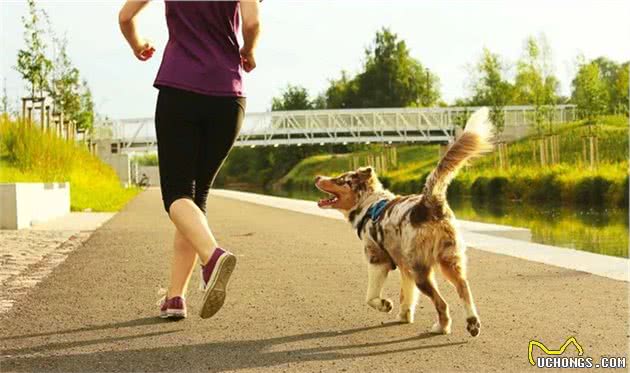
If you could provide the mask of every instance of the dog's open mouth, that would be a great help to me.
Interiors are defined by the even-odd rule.
[[[320,199],[318,202],[318,207],[326,207],[331,206],[338,202],[339,200],[338,196],[332,193],[328,192],[326,192],[329,196],[329,198]]]

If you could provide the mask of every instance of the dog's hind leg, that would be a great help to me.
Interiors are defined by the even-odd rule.
[[[431,332],[442,334],[450,334],[451,330],[451,321],[449,313],[449,307],[439,292],[434,278],[432,269],[426,267],[421,265],[414,267],[416,279],[416,284],[420,291],[431,299],[435,307],[438,314],[438,320],[432,327]]]
[[[388,313],[392,311],[393,307],[392,301],[388,299],[382,299],[382,290],[389,271],[391,270],[391,266],[388,264],[374,264],[368,263],[368,287],[366,299],[367,304],[373,308],[379,311]]]
[[[464,264],[465,262],[465,258],[463,253],[459,253],[451,256],[440,258],[440,263],[441,269],[446,278],[454,285],[466,309],[467,331],[474,337],[480,334],[480,321],[470,288],[466,277]]]
[[[406,323],[414,323],[414,315],[419,293],[413,278],[411,274],[401,268],[400,271],[401,280],[400,299],[400,311],[398,317],[398,321]]]

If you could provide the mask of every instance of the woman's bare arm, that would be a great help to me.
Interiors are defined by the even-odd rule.
[[[136,27],[136,15],[147,5],[149,0],[127,0],[119,12],[119,25],[122,33],[132,49],[135,56],[141,61],[145,61],[152,57],[155,50],[151,42],[139,36]]]
[[[259,9],[258,0],[241,0],[240,4],[242,21],[243,40],[245,45],[241,48],[242,64],[246,72],[250,72],[256,67],[255,56],[255,50],[258,42],[260,31]]]

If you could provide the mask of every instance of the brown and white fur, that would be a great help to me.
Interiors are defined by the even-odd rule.
[[[491,150],[490,137],[491,124],[488,119],[488,108],[482,108],[474,113],[468,121],[465,130],[443,157],[427,179],[421,195],[396,196],[384,188],[371,167],[363,167],[333,178],[320,176],[316,177],[316,187],[333,196],[318,203],[321,208],[332,208],[340,210],[356,231],[361,226],[361,236],[368,265],[368,287],[366,301],[368,305],[382,312],[391,312],[393,305],[390,300],[382,298],[382,289],[389,272],[398,268],[401,277],[399,321],[412,323],[419,290],[432,300],[437,312],[437,321],[432,328],[432,332],[447,334],[451,332],[451,320],[448,306],[438,290],[434,276],[435,269],[439,268],[448,281],[455,287],[465,307],[468,333],[476,337],[480,331],[480,321],[466,275],[465,245],[457,228],[455,217],[446,200],[446,192],[449,184],[466,161]],[[382,199],[389,200],[377,222],[367,218],[362,227],[361,223],[370,205]]]

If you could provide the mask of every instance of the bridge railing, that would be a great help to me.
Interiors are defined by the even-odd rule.
[[[238,139],[239,145],[269,145],[281,143],[288,144],[313,143],[325,142],[329,143],[375,141],[412,141],[447,141],[452,135],[452,128],[444,118],[443,113],[432,111],[424,111],[401,109],[381,109],[377,110],[331,110],[274,112],[256,115],[247,119],[255,121],[252,125],[244,129]]]
[[[237,146],[312,144],[317,143],[395,142],[447,142],[451,140],[457,127],[462,127],[471,112],[478,108],[472,107],[450,107],[446,108],[394,108],[281,111],[251,114],[246,117],[248,121],[237,141]],[[534,109],[530,106],[509,106],[504,109],[506,133],[507,140],[526,136],[534,120]],[[553,110],[553,117],[555,122],[566,122],[575,119],[575,105],[558,105]]]
[[[260,113],[247,113],[242,130],[236,142],[236,146],[267,146],[336,143],[382,142],[451,142],[457,127],[462,127],[470,114],[478,108],[472,107],[446,107],[444,108],[382,108],[288,111],[280,111]],[[139,118],[116,121],[113,125],[113,141],[121,143],[125,148],[155,146],[155,136],[153,118]],[[525,136],[531,132],[535,111],[532,106],[509,106],[504,108],[505,122],[505,138],[509,140]],[[553,121],[563,123],[577,119],[575,105],[558,105],[553,108]]]
[[[406,126],[415,128],[419,126],[434,125],[441,126],[457,124],[456,121],[462,121],[462,126],[468,115],[475,111],[479,107],[447,107],[443,108],[381,108],[359,109],[311,110],[289,111],[279,111],[260,113],[247,113],[247,120],[255,121],[259,125],[252,128],[244,128],[245,132],[255,133],[273,128],[285,128],[314,129],[329,128],[333,129],[341,125],[346,128],[357,127],[371,128],[377,126],[396,128]],[[534,107],[530,106],[508,106],[504,108],[506,126],[525,125],[533,124]],[[561,122],[571,121],[576,119],[575,105],[557,105],[554,109],[554,121]]]

